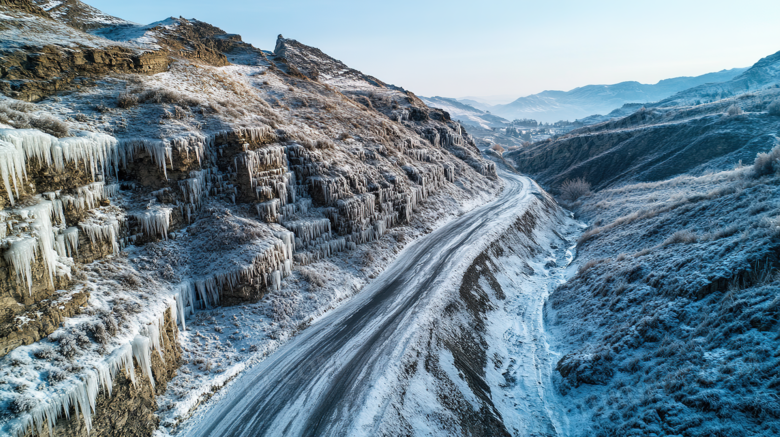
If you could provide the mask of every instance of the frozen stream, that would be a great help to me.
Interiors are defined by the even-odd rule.
[[[500,387],[499,391],[493,390],[494,401],[501,412],[505,425],[514,435],[565,436],[570,434],[565,405],[560,405],[552,383],[556,363],[560,357],[555,351],[551,350],[544,324],[544,306],[550,293],[572,273],[571,264],[575,255],[576,236],[582,228],[573,220],[559,233],[563,238],[550,243],[550,251],[532,259],[521,259],[514,255],[494,259],[497,268],[496,279],[507,296],[502,308],[490,314],[491,348],[489,355],[496,353],[509,357],[509,365],[488,376],[491,387]],[[533,274],[525,275],[516,273],[526,270],[529,265],[533,270]]]

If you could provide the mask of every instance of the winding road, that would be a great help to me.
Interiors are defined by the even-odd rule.
[[[495,200],[467,213],[408,246],[385,271],[357,295],[322,317],[259,364],[247,370],[223,389],[223,393],[197,413],[184,428],[181,435],[196,436],[215,436],[344,435],[366,403],[368,393],[387,369],[402,356],[414,333],[416,317],[423,317],[431,296],[473,246],[498,226],[505,225],[522,212],[532,195],[539,195],[533,183],[525,177],[502,172],[506,188]]]

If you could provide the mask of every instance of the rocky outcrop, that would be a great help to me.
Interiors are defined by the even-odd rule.
[[[20,346],[33,344],[52,333],[67,319],[80,313],[86,305],[89,298],[89,293],[74,293],[59,297],[50,293],[46,295],[49,299],[42,299],[27,305],[20,305],[15,297],[4,296],[0,305],[3,314],[0,320],[0,357],[5,355],[12,350]]]
[[[145,52],[128,43],[103,40],[59,23],[56,33],[37,19],[47,38],[31,37],[37,45],[9,50],[1,62],[0,93],[31,101],[59,92],[43,106],[9,101],[0,135],[0,189],[2,258],[0,265],[0,310],[5,311],[0,328],[0,406],[15,413],[0,417],[0,430],[19,433],[52,425],[57,435],[149,435],[156,426],[154,394],[159,394],[179,364],[174,323],[182,325],[199,310],[256,301],[280,289],[294,267],[309,264],[382,238],[391,227],[410,223],[427,199],[442,192],[468,199],[497,189],[495,165],[481,158],[469,134],[442,111],[427,108],[410,92],[372,80],[374,90],[335,87],[294,73],[295,62],[264,54],[234,36],[196,20],[175,19],[164,26],[141,29],[163,49]],[[25,114],[52,113],[62,128],[56,137],[17,122]],[[228,58],[247,62],[241,69],[228,66]],[[23,377],[8,375],[24,368]]]
[[[216,66],[224,66],[229,64],[223,51],[229,51],[235,48],[241,42],[240,37],[226,38],[226,33],[220,29],[197,20],[187,20],[179,17],[177,26],[172,29],[161,27],[157,30],[159,40],[172,54]]]
[[[11,8],[44,18],[51,18],[51,16],[39,6],[35,4],[30,0],[0,0],[0,6],[5,7]]]
[[[45,46],[35,52],[19,51],[8,53],[3,53],[0,59],[0,92],[8,96],[27,101],[38,101],[48,96],[71,88],[86,77],[95,77],[111,73],[157,74],[166,70],[170,61],[167,52],[146,52],[140,53],[126,48],[118,47],[101,49],[97,48],[90,48],[79,50],[65,50],[52,46]]]

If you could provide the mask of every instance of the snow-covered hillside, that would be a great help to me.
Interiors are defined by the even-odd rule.
[[[632,184],[599,192],[583,200],[577,213],[592,225],[578,242],[578,273],[552,294],[547,313],[555,348],[564,355],[557,364],[557,386],[575,422],[580,424],[571,435],[678,435],[701,436],[724,435],[777,435],[780,431],[780,404],[778,400],[780,281],[780,146],[766,175],[750,166],[699,176],[681,176],[663,182]]]
[[[577,243],[577,256],[569,279],[551,294],[545,314],[551,348],[562,355],[556,365],[555,384],[575,436],[650,436],[777,435],[780,430],[777,369],[780,346],[778,309],[780,301],[780,162],[780,90],[773,85],[773,54],[730,82],[694,88],[657,104],[647,105],[624,116],[575,130],[563,136],[503,154],[505,159],[560,194],[562,201],[589,225]]]
[[[442,111],[430,108],[411,93],[351,69],[314,48],[280,36],[274,52],[264,52],[200,20],[170,19],[144,26],[112,19],[79,2],[40,2],[47,12],[25,0],[1,3],[2,75],[0,82],[0,141],[2,256],[0,260],[0,409],[0,433],[19,436],[32,431],[57,435],[150,435],[162,420],[171,428],[247,364],[259,360],[313,319],[361,289],[404,245],[462,212],[490,199],[501,189],[494,163],[483,159],[466,130]],[[231,328],[210,322],[227,314],[234,317]],[[247,341],[239,320],[258,331]],[[219,307],[241,305],[231,312]]]
[[[44,10],[52,17],[73,27],[86,31],[112,26],[123,25],[131,25],[136,24],[126,20],[108,15],[97,9],[78,0],[34,0],[33,2]]]

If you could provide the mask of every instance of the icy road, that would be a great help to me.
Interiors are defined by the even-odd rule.
[[[430,317],[425,310],[433,290],[443,285],[449,272],[469,253],[470,246],[486,237],[492,228],[511,221],[522,211],[531,195],[538,194],[536,186],[528,178],[504,173],[505,189],[495,200],[464,215],[408,246],[391,266],[357,295],[321,318],[262,362],[237,377],[185,427],[182,434],[194,436],[217,436],[344,435],[366,405],[369,392],[389,365],[401,357],[414,333],[416,317]]]

